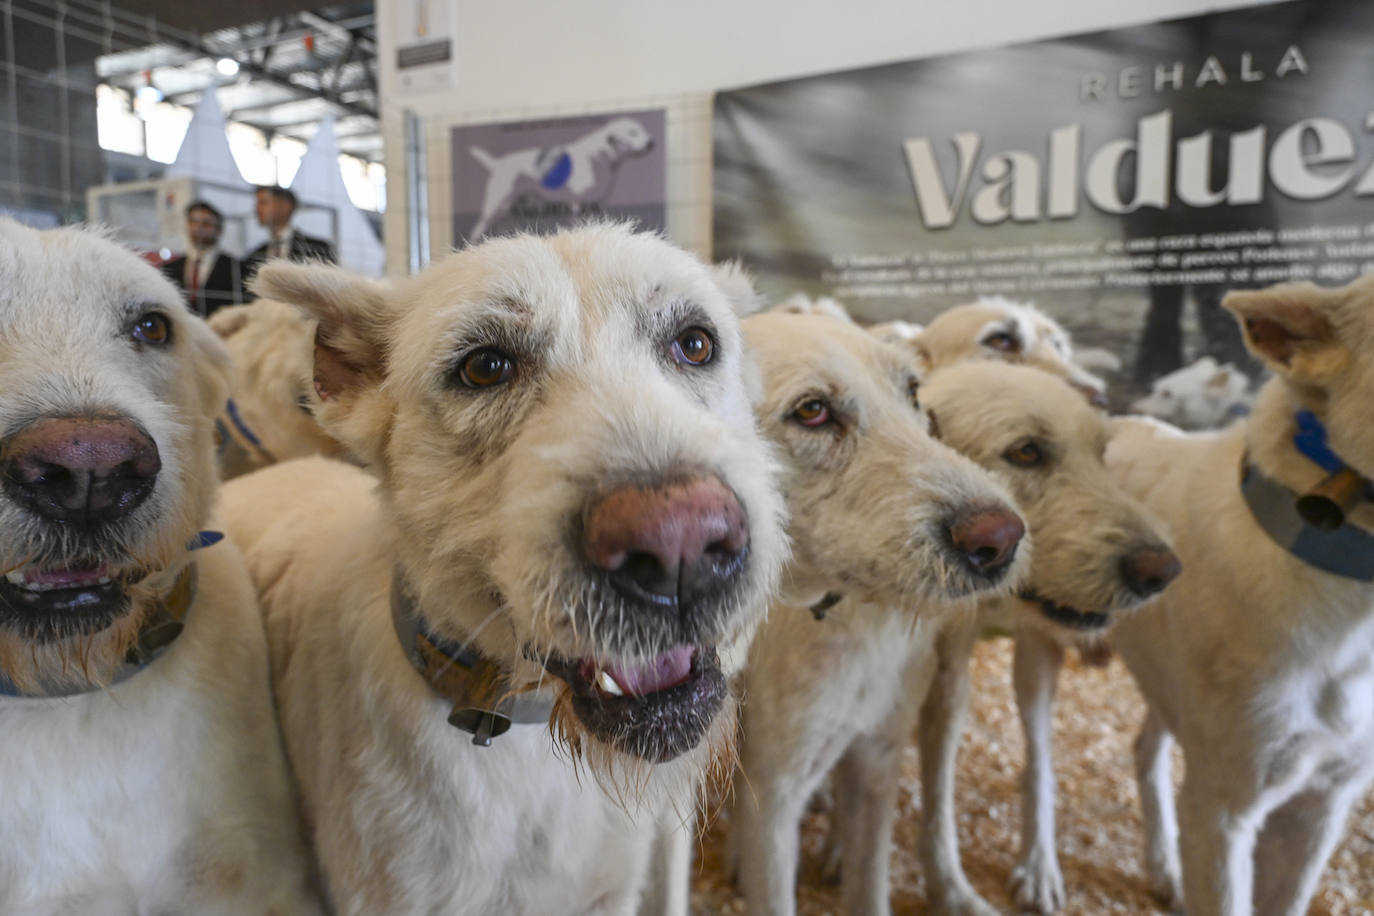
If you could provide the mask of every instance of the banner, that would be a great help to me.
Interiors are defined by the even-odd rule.
[[[1203,357],[1253,370],[1232,318],[1218,306],[1224,291],[1298,279],[1336,286],[1374,268],[1374,5],[1363,0],[1300,0],[1110,31],[807,78],[719,93],[714,110],[714,255],[741,258],[774,298],[798,291],[836,297],[863,320],[926,320],[944,308],[990,294],[1034,303],[1066,325],[1077,343],[1106,348],[1126,361],[1116,385],[1135,395],[1151,380]]]
[[[661,230],[665,227],[666,164],[665,113],[662,109],[535,121],[460,126],[452,129],[453,233],[455,248],[488,235],[524,230],[543,231],[599,217],[634,219],[642,229]]]

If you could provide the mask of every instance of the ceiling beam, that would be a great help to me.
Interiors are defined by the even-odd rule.
[[[256,78],[288,90],[303,98],[318,98],[328,102],[345,112],[359,116],[377,118],[378,114],[374,107],[353,101],[344,101],[340,92],[300,85],[292,81],[286,76],[273,71],[254,62],[239,60],[240,70]],[[201,40],[172,39],[170,43],[215,59],[223,55],[208,47]]]

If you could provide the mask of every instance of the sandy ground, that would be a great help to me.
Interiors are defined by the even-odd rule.
[[[1143,712],[1142,702],[1119,659],[1104,669],[1079,666],[1072,652],[1060,680],[1055,733],[1058,784],[1059,855],[1068,893],[1067,916],[1158,913],[1146,892],[1140,861],[1141,831],[1130,746]],[[1022,741],[1010,684],[1011,642],[1005,638],[980,643],[974,659],[973,699],[960,758],[958,802],[963,863],[974,886],[996,907],[1010,913],[1014,907],[1005,887],[1019,840],[1020,802],[1018,780],[1022,757]],[[1345,838],[1332,859],[1311,912],[1312,916],[1351,916],[1374,913],[1374,796],[1371,792],[1355,810]],[[926,914],[925,896],[916,853],[919,792],[917,756],[914,746],[907,746],[904,764],[893,870],[893,914]],[[724,856],[729,814],[719,817],[703,840],[694,877],[693,905],[695,914],[742,914],[745,905],[729,883]],[[828,815],[812,813],[803,824],[803,857],[798,889],[798,916],[841,913],[838,889],[821,884],[819,855]]]

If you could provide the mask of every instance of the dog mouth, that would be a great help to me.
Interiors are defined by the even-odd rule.
[[[728,689],[715,648],[683,644],[674,647],[645,662],[603,664],[588,660],[570,661],[552,657],[545,668],[571,686],[573,712],[592,736],[622,752],[652,763],[665,763],[699,745],[722,706]]]
[[[106,564],[93,561],[79,561],[68,565],[56,566],[29,565],[9,572],[0,581],[0,625],[16,630],[25,638],[37,642],[48,642],[70,636],[95,633],[111,625],[129,606],[128,586],[140,575],[117,572]]]
[[[1111,621],[1107,613],[1083,611],[1062,604],[1043,596],[1031,589],[1023,589],[1017,595],[1022,601],[1035,605],[1042,615],[1053,622],[1072,629],[1082,631],[1092,631],[1106,628]]]

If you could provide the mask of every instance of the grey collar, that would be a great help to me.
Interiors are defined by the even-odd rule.
[[[473,744],[485,747],[515,724],[549,724],[555,701],[548,690],[513,693],[506,673],[499,665],[466,644],[455,643],[437,635],[430,629],[405,586],[402,572],[395,568],[392,580],[391,605],[394,630],[411,664],[436,693],[454,704],[447,720],[451,725],[474,735]]]
[[[22,690],[0,672],[0,697],[24,697],[35,698],[68,697],[104,690],[129,679],[141,671],[163,654],[183,631],[185,618],[196,594],[197,576],[195,562],[188,563],[177,576],[171,589],[166,596],[156,601],[147,614],[138,632],[136,641],[113,672],[108,685],[76,685],[68,683],[44,684],[35,692]]]
[[[1278,546],[1310,566],[1345,578],[1368,582],[1374,581],[1374,533],[1347,523],[1329,531],[1311,525],[1299,515],[1296,505],[1299,495],[1262,473],[1257,466],[1250,463],[1247,455],[1241,462],[1241,492],[1256,522]]]

